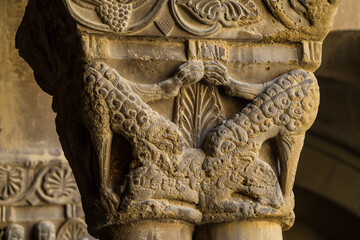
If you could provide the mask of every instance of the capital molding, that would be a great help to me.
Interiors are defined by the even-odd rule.
[[[194,229],[202,231],[212,224],[217,224],[213,230],[220,232],[234,224],[251,232],[268,224],[270,235],[263,239],[281,239],[280,229],[289,229],[294,221],[294,198],[292,190],[305,134],[315,120],[319,103],[319,89],[313,72],[320,66],[322,42],[329,31],[339,1],[333,0],[62,0],[54,1],[30,0],[16,39],[20,54],[34,70],[36,80],[42,89],[53,96],[53,109],[57,113],[56,126],[65,155],[74,173],[79,188],[90,233],[101,239],[136,239],[137,228],[152,237],[167,228],[187,232],[181,239],[191,239]],[[207,235],[196,234],[198,239],[205,239]]]

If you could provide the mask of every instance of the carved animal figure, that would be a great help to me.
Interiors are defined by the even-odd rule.
[[[319,102],[319,89],[314,74],[302,70],[294,70],[275,79],[275,83],[267,88],[245,108],[241,112],[214,129],[208,136],[204,144],[204,149],[207,156],[204,162],[203,167],[207,176],[201,185],[207,194],[201,194],[200,207],[204,213],[209,211],[222,213],[227,212],[236,213],[244,217],[253,216],[262,211],[269,211],[273,208],[277,209],[281,207],[284,201],[291,201],[291,193],[300,152],[303,144],[305,131],[309,129],[315,119]],[[279,147],[280,177],[270,165],[259,159],[259,152],[263,143],[270,138],[276,138]],[[281,180],[281,190],[278,181],[279,176]],[[267,205],[271,208],[261,208]]]
[[[130,87],[130,82],[123,78],[113,69],[102,63],[94,63],[87,66],[84,75],[84,82],[85,86],[82,119],[90,134],[97,163],[99,192],[104,200],[115,207],[119,202],[118,197],[114,192],[109,178],[111,149],[113,133],[121,134],[133,147],[133,160],[131,164],[126,185],[126,196],[122,201],[127,202],[134,200],[142,200],[151,198],[184,199],[195,203],[197,199],[197,193],[189,187],[190,177],[185,173],[183,160],[184,150],[184,139],[176,125],[151,109]],[[203,76],[203,65],[197,61],[182,64],[179,71],[174,77],[177,88],[183,84],[189,84],[200,80]],[[152,97],[145,91],[145,97],[151,99],[157,99]],[[144,85],[138,85],[137,90],[144,89]],[[152,94],[159,94],[159,88],[155,87],[156,91]],[[173,83],[173,78],[165,81]],[[171,88],[169,91],[176,94]]]
[[[302,17],[308,21],[310,25],[313,25],[316,19],[314,16],[319,17],[317,16],[323,12],[321,11],[328,7],[329,4],[337,4],[340,0],[263,0],[264,3],[272,13],[286,28],[293,29],[299,27],[297,22],[290,16],[289,12],[284,9],[287,1],[290,6],[298,15]]]

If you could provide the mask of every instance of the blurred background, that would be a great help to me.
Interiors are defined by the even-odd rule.
[[[336,15],[334,27],[324,42],[322,66],[315,72],[321,89],[321,103],[317,120],[307,134],[304,148],[301,157],[294,190],[296,198],[296,219],[294,227],[284,233],[284,240],[297,240],[360,239],[360,28],[360,0],[343,0]],[[52,177],[66,175],[68,168],[56,134],[54,121],[55,115],[51,109],[51,97],[43,92],[35,82],[32,70],[18,54],[14,44],[15,34],[25,10],[27,0],[0,0],[1,11],[0,18],[0,169],[0,230],[11,224],[20,223],[25,230],[25,239],[34,239],[37,224],[44,221],[50,222],[50,229],[60,235],[73,225],[83,231],[75,239],[87,236],[76,186],[68,193],[67,198],[45,189],[41,183]],[[5,176],[12,177],[13,185],[5,186]],[[74,180],[70,177],[66,177],[70,187]]]

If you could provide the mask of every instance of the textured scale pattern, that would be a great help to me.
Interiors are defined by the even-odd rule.
[[[87,99],[84,104],[84,120],[93,119],[85,123],[94,135],[112,132],[122,135],[133,147],[133,158],[125,187],[127,192],[122,200],[123,206],[130,205],[132,200],[139,201],[150,199],[176,199],[196,203],[198,199],[195,189],[198,184],[196,184],[199,173],[195,173],[201,168],[201,163],[197,163],[197,158],[186,157],[184,139],[177,126],[154,111],[136,94],[132,90],[125,80],[115,70],[102,63],[94,63],[86,67],[84,79],[86,85],[83,99]],[[104,151],[100,147],[99,152]]]
[[[290,139],[297,136],[303,136],[315,120],[319,103],[319,89],[315,78],[312,74],[302,70],[295,70],[287,74],[282,75],[239,113],[232,118],[225,121],[210,132],[204,144],[204,149],[207,156],[203,165],[207,178],[203,180],[202,187],[204,192],[201,196],[200,205],[205,215],[205,219],[211,219],[206,212],[217,212],[221,214],[231,212],[237,216],[233,219],[254,217],[263,211],[268,212],[281,207],[284,201],[284,196],[279,186],[278,176],[270,165],[258,158],[262,143],[271,138],[278,138],[288,161],[291,153],[291,146],[296,143]],[[224,214],[224,220],[231,220],[231,215]]]
[[[317,111],[316,110],[319,104],[319,90],[317,84],[313,78],[311,78],[307,72],[302,70],[296,70],[287,75],[279,77],[275,84],[270,86],[238,114],[226,121],[209,134],[205,145],[207,154],[211,156],[221,156],[247,144],[254,139],[274,130],[274,126],[280,134],[295,135],[305,131],[309,128],[315,119]]]
[[[154,111],[145,103],[141,99],[138,95],[134,94],[129,86],[114,69],[108,68],[105,64],[99,63],[95,63],[87,69],[85,80],[87,85],[86,89],[90,98],[95,98],[91,103],[92,106],[88,105],[91,114],[97,114],[94,112],[99,112],[103,116],[106,111],[109,111],[110,122],[112,130],[124,136],[129,141],[135,144],[134,149],[145,149],[139,146],[147,146],[148,151],[136,151],[138,159],[142,161],[147,161],[150,159],[155,162],[160,159],[170,162],[169,154],[174,155],[182,155],[184,148],[184,140],[176,125],[164,118]],[[150,152],[152,156],[147,156]]]

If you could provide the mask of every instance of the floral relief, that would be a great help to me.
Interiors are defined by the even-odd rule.
[[[77,192],[77,187],[75,179],[70,168],[66,166],[60,166],[53,168],[45,175],[43,184],[43,188],[46,194],[51,197],[56,198],[67,197]]]
[[[72,240],[85,239],[89,239],[89,235],[87,231],[85,222],[81,219],[72,219],[68,221],[64,223],[64,224],[60,229],[58,233],[57,240]]]
[[[10,168],[6,166],[4,167],[0,167],[0,200],[6,200],[10,198],[19,193],[22,187],[23,181],[23,177],[21,169],[17,168]]]
[[[230,27],[230,26],[239,25],[237,26],[253,23],[259,21],[259,14],[257,9],[255,5],[252,1],[244,0],[181,0],[176,2],[185,6],[192,10],[196,17],[201,21],[206,24],[213,24],[217,22],[223,23],[222,25]]]

